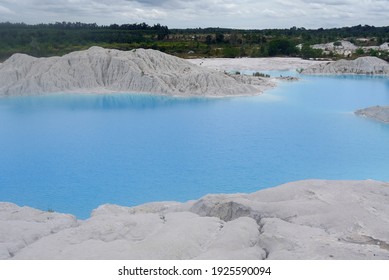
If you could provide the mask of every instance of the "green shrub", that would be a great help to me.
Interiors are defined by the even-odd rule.
[[[270,76],[270,75],[258,72],[256,72],[252,74],[254,75],[252,76],[259,77],[264,77],[269,78]]]

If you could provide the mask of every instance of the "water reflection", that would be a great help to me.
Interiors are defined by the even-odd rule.
[[[10,110],[24,112],[31,111],[60,109],[67,110],[140,110],[151,109],[175,106],[189,104],[192,106],[197,104],[202,105],[214,103],[217,99],[196,97],[180,97],[178,98],[166,96],[139,94],[116,93],[114,94],[61,94],[38,96],[28,96],[0,98],[0,106],[9,108]]]

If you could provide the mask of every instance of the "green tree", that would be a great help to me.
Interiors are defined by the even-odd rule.
[[[364,50],[362,48],[358,48],[355,53],[357,53],[355,54],[359,56],[364,55]]]
[[[268,49],[265,45],[261,45],[259,52],[259,56],[266,57],[270,56],[269,55]]]
[[[286,55],[292,55],[297,54],[297,50],[293,43],[290,41],[286,39],[275,39],[269,43],[268,52],[269,56]]]
[[[216,33],[216,43],[223,43],[224,41],[224,34],[222,33]]]
[[[223,56],[227,58],[232,58],[239,57],[240,53],[240,49],[239,48],[231,47],[227,47],[223,48]]]
[[[314,49],[308,44],[303,44],[300,53],[302,58],[306,59],[309,58],[316,58],[322,56],[322,50],[318,49]]]
[[[340,41],[336,41],[336,43],[335,41],[333,45],[336,46],[342,46],[342,43]]]
[[[207,35],[205,39],[206,44],[209,45],[211,44],[213,40],[211,35]]]

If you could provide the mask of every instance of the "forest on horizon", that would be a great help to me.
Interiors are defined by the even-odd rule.
[[[306,29],[302,27],[294,27],[287,29],[249,29],[209,28],[171,29],[159,24],[151,25],[140,23],[100,26],[95,23],[67,22],[61,22],[31,25],[23,23],[16,23],[2,22],[0,26],[0,63],[15,53],[23,53],[38,57],[45,57],[59,55],[63,55],[72,51],[83,50],[93,46],[123,50],[130,50],[136,48],[144,48],[157,50],[184,58],[205,57],[251,57],[292,56],[306,58],[313,58],[324,57],[338,59],[340,55],[333,53],[324,54],[321,50],[313,49],[311,45],[347,40],[359,47],[376,46],[389,41],[389,26],[377,27],[366,25],[359,25],[350,27],[332,28]],[[368,53],[358,52],[352,56],[371,55],[389,60],[389,53],[372,50]],[[295,47],[300,44],[300,48]]]

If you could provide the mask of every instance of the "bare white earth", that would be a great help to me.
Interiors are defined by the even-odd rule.
[[[208,195],[198,200],[184,203],[172,202],[164,202],[152,203],[130,208],[116,205],[103,205],[93,211],[91,217],[86,220],[78,220],[72,215],[46,212],[9,203],[0,203],[0,259],[365,259],[389,259],[389,183],[374,181],[340,181],[308,180],[291,183],[250,194]]]
[[[216,70],[226,71],[235,70],[267,71],[276,70],[299,70],[299,69],[318,64],[323,63],[322,61],[304,60],[300,58],[280,57],[274,57],[272,58],[214,58],[192,59],[187,59],[192,63],[210,68]]]

